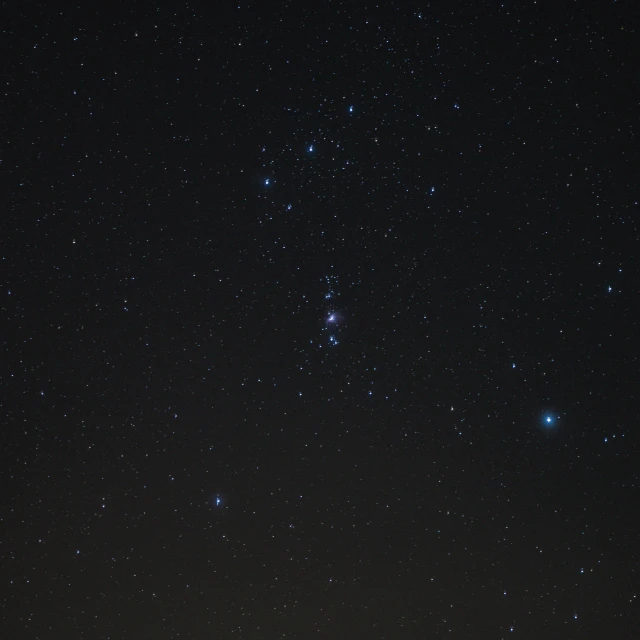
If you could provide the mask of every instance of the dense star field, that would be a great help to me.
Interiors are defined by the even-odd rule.
[[[633,2],[436,2],[400,3],[236,1],[227,3],[4,3],[1,24],[3,59],[0,177],[0,449],[0,636],[13,640],[342,639],[367,640],[506,640],[640,638],[638,382],[640,160],[637,44],[640,6]]]

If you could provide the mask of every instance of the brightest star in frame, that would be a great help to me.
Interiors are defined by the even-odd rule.
[[[558,410],[557,406],[550,404],[546,404],[539,408],[534,420],[538,428],[550,434],[555,432],[562,428],[563,424],[563,414]]]

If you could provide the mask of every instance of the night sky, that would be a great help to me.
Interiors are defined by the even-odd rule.
[[[236,2],[223,3],[3,3],[0,189],[0,449],[0,634],[10,640],[125,640],[192,639],[499,640],[640,638],[640,465],[638,455],[640,162],[638,60],[632,53],[640,37],[640,6],[633,2],[436,1],[428,3]]]

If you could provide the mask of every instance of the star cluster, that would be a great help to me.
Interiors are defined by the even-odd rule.
[[[324,279],[327,287],[324,295],[325,305],[323,331],[326,335],[326,344],[330,347],[335,347],[340,343],[340,339],[346,324],[346,318],[344,312],[338,307],[339,293],[337,289],[338,285],[338,280],[337,276],[328,276]]]

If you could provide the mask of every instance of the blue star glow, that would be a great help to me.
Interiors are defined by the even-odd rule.
[[[218,509],[224,509],[225,507],[225,500],[223,499],[223,495],[219,493],[216,493],[212,498],[210,503],[213,508]]]

